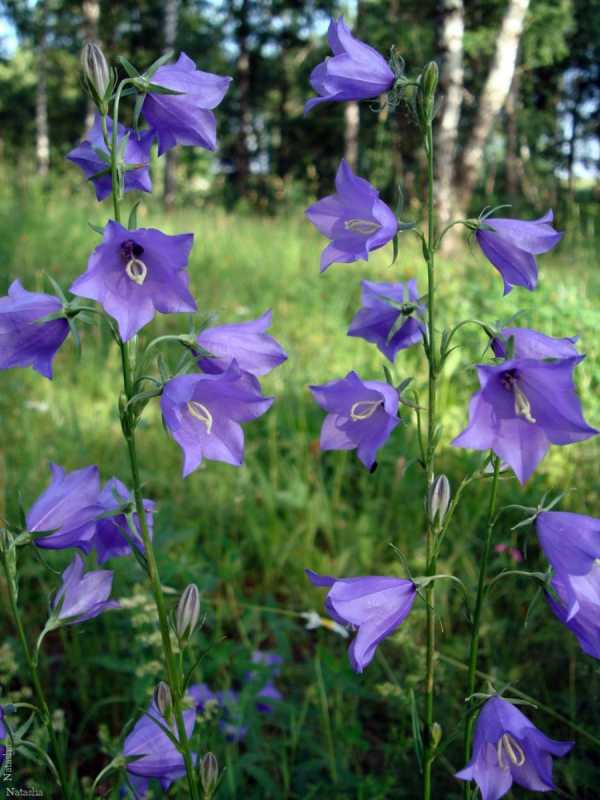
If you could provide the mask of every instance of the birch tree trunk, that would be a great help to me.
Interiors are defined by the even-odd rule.
[[[345,158],[352,170],[356,172],[358,166],[359,146],[360,118],[359,103],[354,101],[346,103],[344,113],[344,122]]]
[[[172,208],[174,204],[176,192],[176,178],[177,148],[173,148],[165,154],[164,171],[164,192],[163,199],[165,208],[168,210]],[[171,50],[175,47],[177,33],[178,15],[178,0],[165,0],[164,7],[164,36],[165,52]]]
[[[522,164],[520,160],[520,153],[518,127],[519,75],[519,69],[515,71],[506,102],[506,152],[505,169],[507,198],[511,203],[515,201],[520,191],[523,176],[522,171]]]
[[[508,95],[516,66],[519,45],[530,0],[510,0],[498,37],[492,65],[478,103],[478,110],[472,130],[465,147],[457,174],[455,216],[462,217],[466,215],[471,197],[476,184],[484,152],[485,145]]]
[[[437,184],[436,199],[440,224],[445,225],[449,222],[452,215],[453,186],[455,182],[455,163],[458,141],[458,131],[464,87],[463,47],[464,33],[464,8],[462,0],[441,0],[439,7],[441,21],[439,39],[440,50],[442,55],[440,75],[440,86],[443,103],[439,119],[439,125],[437,133]]]
[[[50,153],[48,119],[47,67],[48,15],[48,9],[47,0],[40,0],[37,7],[38,18],[37,33],[36,87],[35,100],[36,150],[37,171],[40,176],[46,177],[49,169],[49,157]]]
[[[99,44],[98,30],[98,26],[100,14],[100,5],[99,0],[83,0],[82,6],[83,22],[83,35],[84,43],[90,43],[94,42]],[[85,120],[85,133],[93,126],[96,109],[95,105],[92,99],[88,97]]]

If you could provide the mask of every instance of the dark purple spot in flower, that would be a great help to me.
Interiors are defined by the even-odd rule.
[[[506,371],[501,375],[500,379],[502,384],[507,391],[514,391],[514,388],[520,377],[519,372],[515,369],[511,369]]]
[[[127,263],[133,259],[137,259],[144,253],[144,248],[133,240],[128,239],[121,244],[120,250],[123,261]]]

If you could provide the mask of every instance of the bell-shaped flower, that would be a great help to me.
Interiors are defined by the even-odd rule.
[[[83,559],[78,553],[62,575],[62,584],[52,602],[53,615],[64,625],[71,624],[77,624],[93,618],[108,610],[119,608],[119,602],[108,599],[112,589],[113,572],[107,570],[93,571],[84,574],[84,564]]]
[[[536,289],[538,272],[535,256],[547,252],[557,245],[564,234],[552,228],[553,213],[550,209],[541,219],[529,221],[486,217],[475,234],[478,243],[486,257],[501,274],[504,281],[504,294],[509,293],[515,285],[523,286],[530,291]]]
[[[600,604],[597,599],[600,592],[600,566],[597,562],[590,572],[585,576],[577,578],[577,610],[574,615],[570,615],[570,605],[573,589],[568,578],[555,576],[552,581],[552,587],[556,593],[557,600],[547,591],[546,600],[550,608],[559,621],[563,624],[576,636],[583,652],[595,658],[600,660]]]
[[[491,341],[491,347],[497,358],[506,358],[509,350],[509,343],[512,342],[512,357],[519,358],[548,359],[557,359],[573,357],[579,355],[575,345],[579,337],[555,338],[532,329],[507,327],[502,329],[499,336],[495,336]]]
[[[236,466],[242,465],[244,452],[244,434],[240,423],[255,419],[265,413],[272,404],[273,398],[261,395],[256,379],[240,370],[234,360],[225,372],[216,374],[181,375],[166,382],[161,399],[161,408],[167,430],[184,451],[183,477],[187,476],[200,465],[203,459],[221,461]]]
[[[377,646],[400,626],[410,612],[416,596],[416,584],[410,580],[384,576],[366,576],[347,578],[336,578],[318,574],[306,568],[306,575],[315,586],[329,587],[325,602],[325,610],[339,624],[357,627],[357,633],[350,645],[348,652],[350,663],[354,671],[361,673],[374,657]]]
[[[104,139],[100,117],[97,113],[93,126],[86,136],[85,140],[67,154],[66,158],[78,166],[83,172],[86,179],[91,180],[95,188],[97,200],[101,201],[112,193],[112,179],[109,152]],[[119,124],[117,139],[118,144],[127,136],[123,157],[124,167],[131,167],[135,165],[136,169],[125,169],[123,181],[124,191],[136,191],[152,192],[152,186],[149,169],[151,148],[154,136],[154,131],[147,131],[138,135],[134,130]],[[108,135],[112,140],[112,120],[107,118]]]
[[[361,298],[362,306],[353,319],[348,330],[348,335],[362,338],[377,345],[382,354],[393,362],[397,352],[420,342],[423,336],[423,325],[416,317],[424,314],[424,307],[419,304],[419,296],[415,280],[410,280],[406,283],[377,283],[369,281],[361,281]]]
[[[467,781],[474,780],[479,787],[483,800],[498,800],[508,792],[514,782],[530,791],[546,792],[555,789],[552,777],[553,757],[565,756],[575,744],[570,741],[563,742],[551,739],[538,730],[528,718],[512,704],[498,696],[492,696],[482,707],[476,723],[471,760],[465,768],[456,774],[459,779]]]
[[[314,385],[309,387],[318,405],[328,412],[321,429],[320,446],[322,450],[348,450],[357,449],[357,454],[362,463],[370,470],[374,466],[378,449],[383,446],[400,421],[397,413],[399,400],[397,391],[387,383],[376,381],[362,381],[356,372],[352,371],[343,379],[330,382],[319,386]]]
[[[216,149],[216,121],[212,110],[222,101],[232,79],[227,77],[197,70],[194,61],[182,52],[176,63],[161,66],[151,77],[152,84],[179,92],[179,94],[166,94],[150,91],[146,96],[142,108],[142,113],[149,124],[155,131],[159,144],[159,155],[178,145],[198,146],[212,151]]]
[[[331,20],[328,32],[328,42],[333,52],[333,57],[328,57],[313,70],[310,76],[311,86],[320,97],[310,99],[305,105],[305,114],[318,104],[331,101],[355,101],[374,98],[389,91],[394,86],[395,76],[384,57],[375,49],[352,36],[342,17],[337,20]]]
[[[525,484],[552,444],[565,445],[587,439],[599,432],[585,422],[572,377],[573,369],[584,357],[580,356],[553,361],[534,359],[513,359],[498,365],[477,365],[481,388],[470,400],[468,427],[452,442],[454,446],[477,450],[492,450],[504,461],[511,466],[520,482]]]
[[[128,779],[135,790],[137,798],[144,798],[150,779],[157,779],[165,793],[173,782],[185,776],[186,772],[183,756],[161,727],[171,730],[173,737],[179,742],[178,731],[174,720],[170,725],[159,712],[153,699],[147,711],[136,723],[124,742],[123,755],[128,757],[139,756],[127,764]],[[196,712],[194,707],[183,711],[184,727],[188,740],[192,735],[195,724]]]
[[[122,506],[133,502],[133,496],[124,484],[116,478],[111,478],[104,486],[98,497],[101,518],[97,520],[95,536],[93,542],[97,552],[98,563],[102,564],[111,558],[129,555],[131,551],[131,542],[142,554],[144,550],[143,540],[141,536],[139,518],[135,511],[131,516],[136,530],[131,530],[124,513],[118,513]],[[155,502],[144,498],[144,507],[146,514],[146,524],[151,537],[153,530],[153,514],[155,507]],[[105,516],[114,510],[116,516]]]
[[[107,313],[117,320],[120,336],[126,342],[154,318],[156,312],[165,313],[195,312],[197,306],[188,288],[189,278],[187,271],[187,263],[193,240],[193,234],[167,235],[156,229],[144,229],[128,230],[117,222],[109,221],[104,230],[104,239],[89,258],[87,271],[75,280],[70,289],[74,294],[95,300],[101,304]]]
[[[311,205],[305,212],[307,217],[323,235],[332,241],[322,252],[320,262],[320,271],[325,271],[333,262],[348,263],[360,260],[367,260],[370,252],[383,246],[393,239],[398,229],[398,222],[393,212],[379,197],[378,191],[367,181],[355,175],[346,161],[343,159],[335,176],[336,194],[324,198]]]
[[[57,297],[46,294],[29,292],[23,288],[19,281],[15,280],[9,287],[8,296],[0,297],[0,370],[16,367],[31,367],[46,377],[52,379],[52,360],[70,332],[66,318],[55,319],[41,322],[44,318],[61,311],[62,303]]]
[[[61,467],[50,463],[51,482],[30,508],[26,516],[27,529],[31,534],[53,531],[50,535],[35,537],[35,543],[38,547],[50,549],[60,549],[78,547],[88,554],[92,548],[96,529],[96,517],[103,512],[99,501],[100,487],[99,472],[97,466],[91,466],[67,473]]]
[[[210,353],[212,357],[202,357],[198,363],[203,372],[216,374],[226,371],[232,360],[236,361],[240,369],[255,376],[263,376],[287,359],[287,355],[277,341],[266,332],[272,323],[272,313],[269,309],[260,318],[245,322],[225,324],[204,329],[197,337],[197,342],[202,348]]]

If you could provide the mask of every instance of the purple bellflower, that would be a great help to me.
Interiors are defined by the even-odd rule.
[[[198,362],[201,369],[206,373],[224,373],[234,358],[240,369],[255,376],[265,375],[287,359],[287,355],[276,340],[265,332],[272,325],[272,313],[270,309],[257,319],[245,322],[227,324],[204,329],[197,338],[197,343],[214,357],[203,357]]]
[[[5,740],[8,735],[8,730],[6,725],[4,721],[4,714],[5,716],[4,708],[0,705],[0,740]],[[5,745],[0,745],[0,768],[3,763],[6,756],[7,749]]]
[[[88,262],[87,271],[75,280],[70,289],[74,294],[95,300],[103,306],[106,312],[117,320],[120,336],[126,342],[154,318],[156,312],[167,313],[193,312],[198,308],[188,288],[189,279],[186,267],[193,240],[192,233],[170,236],[156,229],[146,229],[128,230],[117,222],[109,221],[104,230],[104,241],[94,250]]]
[[[383,445],[400,422],[397,413],[399,400],[397,391],[387,383],[376,381],[362,381],[356,373],[352,371],[343,379],[330,382],[320,386],[309,386],[316,401],[327,413],[321,430],[320,443],[321,450],[346,450],[357,449],[357,454],[360,460],[368,469],[372,469],[375,463],[378,449]]]
[[[384,356],[393,362],[397,352],[420,342],[423,335],[423,325],[413,315],[423,315],[424,307],[419,304],[419,296],[415,280],[409,280],[406,284],[398,283],[377,283],[369,281],[361,281],[361,299],[363,307],[357,312],[348,329],[349,336],[362,338],[369,342],[375,343]]]
[[[111,593],[113,576],[112,571],[104,570],[94,571],[84,574],[84,564],[83,559],[78,553],[62,575],[62,584],[52,602],[52,608],[55,616],[64,624],[77,624],[93,618],[108,610],[121,607],[118,602],[108,599]]]
[[[513,782],[531,791],[547,792],[556,789],[552,780],[552,758],[566,755],[574,745],[572,741],[562,742],[551,739],[538,730],[528,718],[512,704],[497,695],[487,700],[480,712],[476,723],[471,762],[455,776],[465,781],[476,780],[482,795],[482,800],[498,800],[510,790]]]
[[[317,105],[326,102],[360,100],[375,98],[391,89],[394,85],[395,77],[384,57],[372,47],[353,37],[341,16],[338,20],[331,20],[328,32],[328,42],[333,52],[333,57],[328,57],[313,70],[310,76],[311,86],[320,97],[310,99],[305,105],[305,114]]]
[[[146,713],[137,722],[124,742],[123,755],[127,757],[142,756],[127,765],[128,777],[136,792],[136,797],[141,798],[145,796],[150,779],[157,779],[165,793],[172,783],[186,774],[183,756],[157,723],[172,730],[174,738],[178,739],[175,723],[170,726],[152,701]],[[188,740],[191,736],[195,725],[196,711],[192,708],[183,712],[184,725]]]
[[[69,152],[66,158],[81,168],[85,177],[93,182],[95,188],[97,200],[101,201],[112,193],[112,177],[110,173],[110,158],[103,135],[100,117],[97,113],[93,126],[82,143]],[[138,168],[125,171],[123,185],[124,191],[136,191],[152,192],[152,185],[149,171],[150,155],[154,132],[147,131],[138,136],[134,131],[119,124],[117,141],[121,142],[124,137],[128,137],[124,155],[125,166],[137,165]],[[108,137],[112,137],[112,119],[107,118]],[[105,161],[101,154],[107,155]],[[107,170],[107,174],[100,174]]]
[[[211,690],[206,683],[190,685],[187,693],[193,700],[196,711],[201,714],[211,707],[215,708],[219,706],[219,699],[216,693]]]
[[[46,377],[52,379],[52,360],[68,335],[69,327],[67,320],[63,318],[42,322],[38,321],[58,312],[62,309],[62,303],[58,298],[48,294],[27,292],[16,279],[9,288],[8,296],[0,297],[0,370],[16,367],[31,367]]]
[[[524,328],[505,328],[500,331],[500,336],[494,337],[491,341],[491,347],[497,358],[506,358],[508,350],[508,342],[512,340],[514,358],[553,359],[567,358],[579,355],[575,345],[579,337],[554,338],[532,329]]]
[[[267,681],[258,692],[256,698],[256,707],[259,712],[264,713],[269,713],[273,711],[273,705],[271,701],[280,701],[284,698],[278,688],[274,685],[273,680],[280,672],[280,668],[283,661],[282,657],[277,653],[269,651],[254,651],[252,655],[252,663],[258,666],[258,670],[250,671],[246,676],[247,681],[254,681],[260,679],[260,677],[267,677]]]
[[[378,191],[367,181],[355,175],[346,161],[342,159],[336,175],[336,194],[324,198],[311,205],[305,212],[307,217],[323,235],[332,241],[322,252],[320,262],[320,271],[325,271],[333,262],[348,263],[360,260],[367,260],[370,252],[383,246],[393,239],[398,229],[398,222],[393,212],[379,197]]]
[[[216,120],[212,111],[222,100],[231,82],[231,78],[197,70],[195,64],[185,53],[181,53],[176,63],[162,66],[155,72],[151,79],[152,83],[179,92],[175,95],[149,92],[144,100],[142,112],[146,120],[155,131],[158,139],[160,155],[177,145],[185,145],[198,146],[212,151],[216,150]]]
[[[240,424],[257,418],[266,412],[273,402],[273,398],[263,396],[257,387],[247,380],[248,375],[240,370],[234,360],[223,374],[210,374],[186,375],[175,377],[166,383],[161,399],[162,414],[168,431],[184,452],[183,477],[187,476],[200,465],[203,459],[221,461],[236,466],[242,465],[244,450],[244,434]]]
[[[564,445],[584,440],[599,432],[590,426],[583,419],[580,401],[576,394],[572,376],[573,368],[585,357],[579,356],[555,361],[523,358],[510,360],[498,365],[481,365],[477,366],[481,389],[471,398],[468,427],[451,443],[455,446],[478,450],[493,450],[500,458],[511,466],[520,482],[525,484],[552,444]]]
[[[484,254],[492,264],[502,275],[504,282],[504,294],[509,293],[515,285],[523,286],[531,291],[536,288],[538,271],[535,256],[548,251],[557,245],[564,234],[552,228],[553,213],[550,209],[546,215],[537,220],[526,221],[503,218],[486,218],[482,221],[485,227],[479,227],[475,235],[478,243]]]
[[[239,701],[239,693],[232,689],[227,689],[216,693],[220,706],[223,711],[223,717],[219,722],[219,728],[227,741],[232,742],[239,743],[246,737],[248,730],[248,726],[243,724],[242,712]]]
[[[359,631],[351,643],[348,651],[350,663],[354,671],[361,673],[374,657],[376,649],[383,639],[391,635],[402,623],[410,612],[416,596],[416,586],[411,580],[382,576],[371,576],[347,578],[337,578],[320,575],[306,568],[307,577],[316,586],[329,588],[325,603],[326,612],[339,624],[355,626]]]
[[[111,478],[105,485],[98,497],[98,503],[101,509],[100,514],[103,518],[97,520],[95,537],[93,543],[96,548],[98,564],[102,564],[111,558],[129,555],[131,551],[130,541],[132,541],[137,549],[143,553],[144,547],[140,531],[139,519],[137,513],[133,513],[132,517],[135,525],[135,535],[129,526],[125,514],[119,513],[112,517],[103,516],[113,510],[117,511],[122,505],[133,502],[132,495],[123,483],[115,478]],[[153,530],[153,513],[156,506],[152,500],[143,499],[144,507],[146,514],[146,523],[151,537]]]
[[[60,549],[78,547],[88,554],[92,548],[96,529],[96,517],[103,511],[99,502],[100,486],[99,474],[97,466],[91,466],[68,473],[55,464],[50,464],[51,480],[49,485],[33,504],[26,516],[27,529],[31,534],[52,531],[51,535],[35,537],[35,544],[39,547],[49,549]]]
[[[600,659],[600,528],[600,519],[568,512],[541,512],[536,519],[536,528],[540,544],[553,569],[554,575],[552,584],[558,599],[547,593],[547,600],[552,611],[577,637],[584,652]]]

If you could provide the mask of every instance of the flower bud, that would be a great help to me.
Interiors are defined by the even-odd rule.
[[[154,691],[154,702],[160,714],[166,719],[170,716],[172,705],[172,695],[169,686],[162,680],[156,687]]]
[[[432,98],[437,88],[439,77],[439,70],[436,62],[432,61],[426,67],[423,73],[423,92],[427,98]]]
[[[201,783],[205,797],[209,800],[213,795],[218,783],[219,773],[218,761],[215,755],[211,752],[207,752],[200,761],[200,766],[199,770]]]
[[[429,518],[433,524],[437,519],[438,524],[442,524],[447,512],[449,506],[451,495],[450,485],[447,477],[443,474],[435,477],[430,487],[428,497],[428,510]]]
[[[190,637],[197,625],[199,616],[200,606],[200,597],[198,587],[194,584],[189,584],[182,594],[179,601],[176,614],[176,633],[179,640],[185,640]]]
[[[434,748],[437,748],[442,738],[442,727],[438,722],[434,722],[432,726],[431,733],[432,743]]]
[[[109,68],[105,57],[99,46],[93,42],[87,42],[82,49],[81,54],[81,64],[85,80],[95,102],[99,106],[104,100],[111,81]]]

